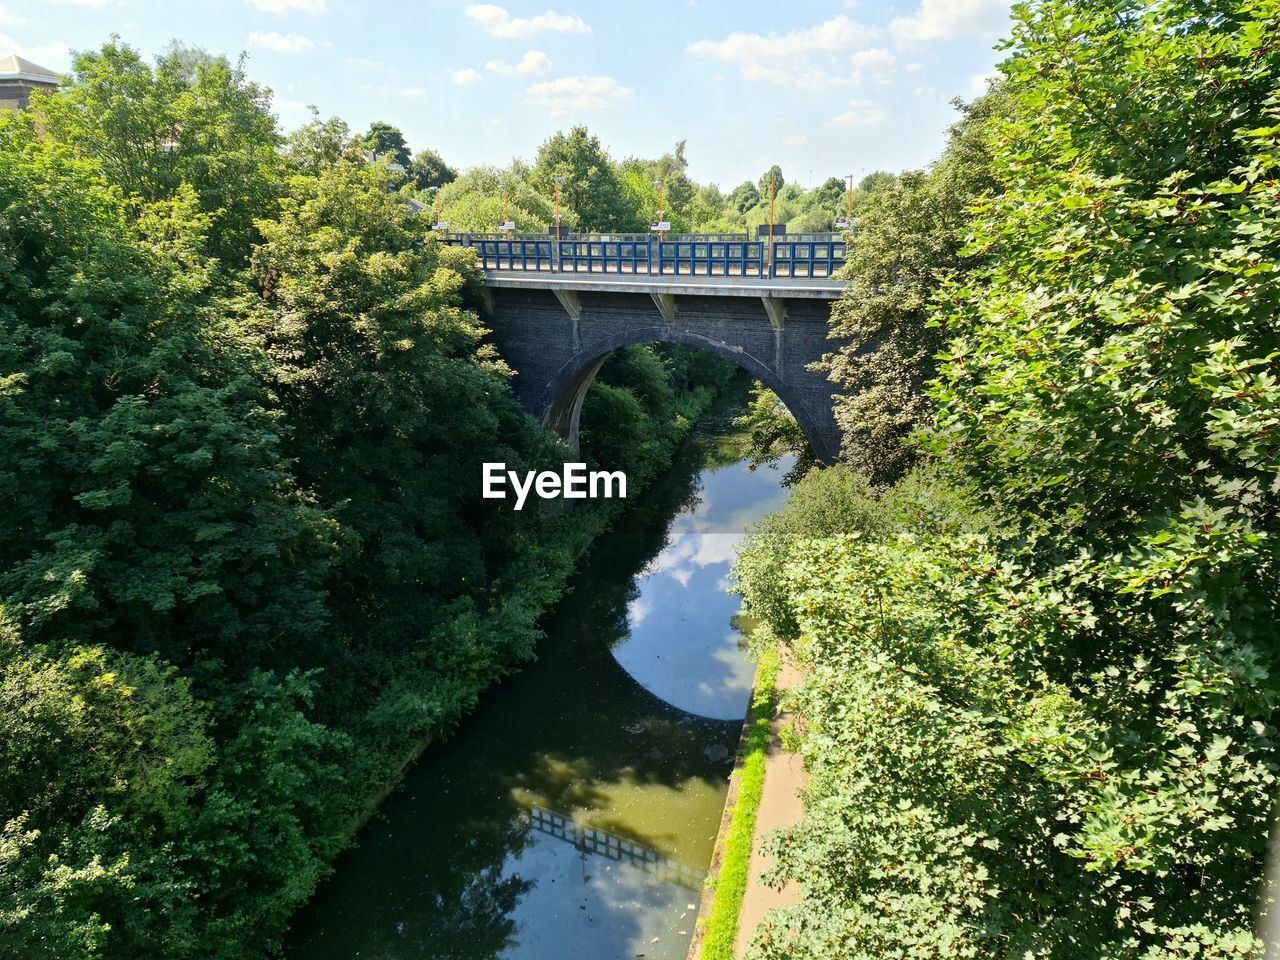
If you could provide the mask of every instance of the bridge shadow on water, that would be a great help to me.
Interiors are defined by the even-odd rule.
[[[670,577],[672,556],[686,557],[681,538],[709,533],[681,527],[679,518],[698,518],[710,524],[736,523],[732,510],[714,515],[706,509],[708,490],[724,485],[715,477],[735,469],[714,458],[714,444],[694,440],[683,449],[669,474],[623,517],[586,559],[573,591],[548,617],[538,661],[491,690],[450,740],[430,748],[295,922],[287,955],[294,958],[551,958],[683,957],[692,931],[700,875],[709,860],[746,701],[743,695],[734,719],[716,719],[685,710],[652,691],[624,668],[629,643],[661,617],[651,613],[637,625],[637,604],[653,594],[655,578]],[[703,659],[698,683],[712,689],[738,684],[746,666],[711,657]],[[704,620],[676,617],[660,627],[667,650],[697,642]],[[702,595],[707,582],[691,582],[690,603],[717,609],[718,629],[727,632],[736,601]],[[717,589],[725,571],[721,564],[712,580]],[[735,530],[709,531],[736,538]]]

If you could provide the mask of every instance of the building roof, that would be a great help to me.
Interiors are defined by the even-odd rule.
[[[0,56],[0,79],[24,79],[57,84],[62,78],[58,73],[15,54],[11,54],[4,56]]]

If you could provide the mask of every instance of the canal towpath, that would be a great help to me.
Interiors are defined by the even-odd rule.
[[[736,957],[743,956],[757,928],[771,909],[799,902],[799,887],[793,880],[779,890],[764,884],[759,878],[773,863],[773,858],[762,851],[762,841],[773,831],[799,822],[804,813],[800,793],[808,781],[801,756],[783,747],[782,733],[792,717],[790,710],[780,710],[771,723],[769,741],[765,757],[765,772],[748,870],[748,879],[740,913],[734,951]],[[775,683],[782,703],[786,703],[786,694],[800,683],[802,675],[790,658],[783,656]]]

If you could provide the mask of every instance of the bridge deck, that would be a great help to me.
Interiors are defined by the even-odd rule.
[[[785,279],[781,278],[680,276],[637,273],[633,274],[599,274],[589,275],[555,271],[487,270],[486,285],[497,288],[553,289],[587,292],[642,293],[662,292],[666,294],[740,297],[748,296],[823,299],[832,300],[840,298],[845,284],[831,279]]]

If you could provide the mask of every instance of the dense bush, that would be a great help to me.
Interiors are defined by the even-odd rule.
[[[842,343],[822,364],[839,389],[834,408],[842,436],[842,458],[882,485],[901,477],[914,460],[914,450],[905,442],[916,427],[930,416],[930,406],[922,388],[936,373],[936,356],[945,340],[945,332],[928,321],[929,304],[942,282],[968,269],[977,258],[963,247],[971,229],[969,204],[997,186],[987,143],[994,118],[1007,110],[1004,94],[997,89],[964,108],[963,118],[951,128],[943,156],[926,171],[910,171],[878,181],[861,206],[848,246],[845,292],[832,309],[831,335]]]
[[[426,740],[446,734],[484,688],[533,652],[539,617],[560,594],[577,556],[618,504],[597,504],[560,516],[479,498],[480,462],[500,459],[516,470],[559,465],[570,452],[520,410],[472,302],[478,275],[469,251],[439,246],[386,165],[368,165],[340,120],[316,121],[282,144],[265,93],[226,61],[178,49],[151,67],[118,41],[77,59],[74,76],[27,115],[0,117],[0,548],[0,959],[245,958],[266,955],[401,762]],[[615,362],[607,382],[640,406],[630,426],[644,459],[637,486],[662,466],[711,394],[671,355],[636,350]]]
[[[799,698],[812,781],[802,825],[779,836],[779,876],[802,879],[803,901],[763,927],[756,957],[1250,957],[1277,775],[1277,499],[1280,494],[1279,255],[1280,5],[1250,0],[1209,5],[1171,0],[1155,4],[1050,2],[1022,8],[1005,70],[1008,106],[984,134],[1000,191],[972,210],[968,272],[945,283],[928,317],[946,334],[922,449],[935,465],[880,494],[854,490],[845,515],[803,496],[760,532],[738,568],[748,603],[798,648],[810,671]]]

